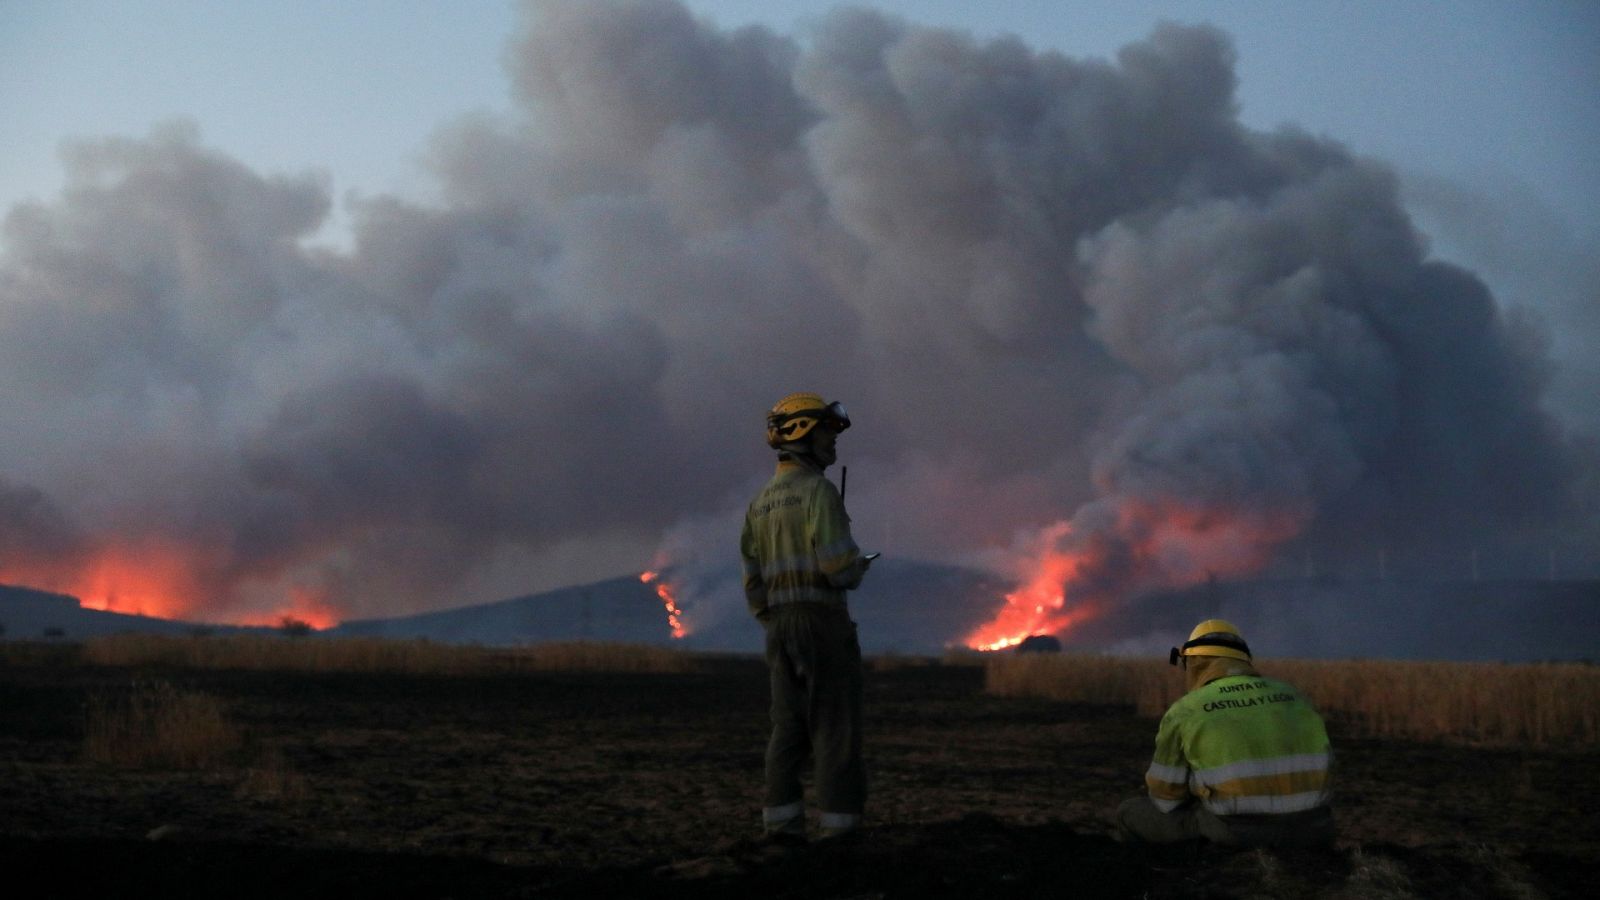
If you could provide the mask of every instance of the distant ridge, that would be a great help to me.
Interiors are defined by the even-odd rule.
[[[1600,581],[1485,580],[1435,583],[1319,578],[1210,583],[1133,598],[1061,636],[1068,651],[1161,656],[1200,619],[1219,615],[1241,626],[1259,658],[1373,658],[1508,662],[1600,660]],[[651,586],[630,575],[489,603],[405,616],[352,620],[317,634],[332,636],[364,636],[506,646],[565,640],[615,641],[745,653],[762,653],[762,632],[743,607],[734,572],[714,577],[715,591],[678,584],[690,635],[678,642],[671,637],[663,604]],[[886,558],[875,565],[864,588],[850,595],[864,653],[939,654],[993,616],[1010,585],[991,575],[963,568]],[[167,634],[273,632],[271,627],[217,626],[84,609],[75,598],[30,588],[0,585],[0,640],[74,640],[119,633]]]
[[[715,604],[709,606],[692,590],[684,590],[680,598],[691,633],[679,642],[671,637],[663,604],[653,587],[631,575],[497,602],[393,618],[348,621],[326,632],[333,635],[423,638],[439,641],[507,645],[559,640],[604,640],[681,646],[690,649],[761,653],[763,646],[761,629],[745,610],[743,597],[728,593],[737,580],[730,575],[716,580],[723,589]],[[910,561],[877,562],[864,588],[851,595],[851,608],[865,653],[938,653],[986,620],[1003,596],[1003,587],[992,576],[972,570]],[[670,570],[663,578],[674,584]]]
[[[394,618],[350,620],[324,632],[334,636],[366,636],[392,638],[423,638],[445,642],[502,645],[564,640],[598,640],[640,643],[661,643],[671,640],[662,603],[651,588],[634,577],[622,577],[500,601]]]
[[[75,640],[121,633],[177,634],[192,633],[201,626],[186,622],[82,608],[78,599],[70,596],[25,587],[0,585],[0,627],[4,628],[3,638],[14,640]],[[239,630],[238,627],[218,626],[219,630]]]

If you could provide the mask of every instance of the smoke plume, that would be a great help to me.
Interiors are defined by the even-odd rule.
[[[354,199],[354,244],[340,251],[312,245],[331,207],[331,186],[316,177],[261,174],[205,146],[191,126],[163,125],[146,137],[78,141],[64,157],[69,185],[56,200],[9,211],[0,276],[0,580],[82,590],[89,572],[147,610],[229,619],[323,603],[352,618],[494,599],[573,577],[639,569],[681,522],[729,521],[715,554],[733,555],[737,511],[768,469],[760,416],[780,395],[807,388],[847,402],[858,424],[842,439],[858,532],[895,553],[949,561],[1042,536],[1076,554],[1096,604],[1127,590],[1310,560],[1325,568],[1385,551],[1393,566],[1428,567],[1473,548],[1502,561],[1550,544],[1575,518],[1586,469],[1544,402],[1548,358],[1538,330],[1506,312],[1473,274],[1429,256],[1386,165],[1293,130],[1262,134],[1238,123],[1232,46],[1212,28],[1163,25],[1110,60],[1070,59],[1011,38],[984,41],[859,10],[837,10],[802,38],[710,27],[675,2],[531,2],[509,58],[518,110],[442,126],[428,150],[442,200]]]

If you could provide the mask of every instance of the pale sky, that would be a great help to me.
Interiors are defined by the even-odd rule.
[[[510,106],[501,57],[519,16],[511,0],[467,0],[449,3],[311,0],[223,3],[202,0],[0,0],[0,117],[6,137],[0,156],[0,208],[25,198],[48,199],[60,188],[59,143],[72,137],[143,136],[153,124],[180,117],[194,120],[206,143],[263,171],[327,171],[336,191],[425,193],[418,157],[436,126],[466,113]],[[1467,181],[1491,193],[1525,189],[1592,239],[1600,229],[1600,4],[1571,0],[1347,3],[1165,0],[1063,3],[1058,0],[1018,0],[982,5],[952,0],[887,0],[873,4],[918,22],[967,30],[981,37],[1015,33],[1033,47],[1106,58],[1163,19],[1214,24],[1233,36],[1238,50],[1239,95],[1245,123],[1264,129],[1291,122],[1393,162],[1404,171]],[[802,34],[807,20],[837,5],[830,0],[691,0],[689,7],[727,28],[756,22],[784,34]]]

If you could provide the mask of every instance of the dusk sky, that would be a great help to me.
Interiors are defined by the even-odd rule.
[[[0,5],[0,99],[7,140],[0,162],[0,205],[52,196],[63,180],[56,150],[63,139],[146,133],[156,122],[185,117],[198,123],[204,142],[267,172],[325,171],[335,191],[426,193],[428,177],[417,163],[438,126],[475,110],[505,111],[511,103],[503,59],[518,18],[514,0],[469,0],[452,4],[371,0],[287,0],[275,3],[214,3],[201,0],[8,0]],[[1254,128],[1293,124],[1393,162],[1407,174],[1449,179],[1492,200],[1543,208],[1591,242],[1600,234],[1600,7],[1580,0],[1346,3],[1322,2],[1139,0],[1067,3],[1031,0],[982,5],[946,0],[889,0],[867,4],[927,25],[963,29],[983,38],[1014,33],[1036,48],[1106,58],[1162,20],[1212,23],[1231,35],[1237,48],[1241,118]],[[688,7],[726,29],[754,22],[791,35],[839,4],[824,0],[693,0]]]
[[[1277,557],[1366,558],[1340,535],[1451,520],[1415,560],[1494,545],[1509,559],[1556,557],[1529,523],[1571,515],[1600,408],[1600,6],[1584,2],[877,2],[871,17],[804,0],[651,3],[0,1],[0,378],[0,565],[0,579],[129,596],[179,592],[172,609],[236,618],[305,602],[366,615],[483,600],[626,571],[722,535],[765,460],[731,436],[786,390],[815,387],[865,412],[842,448],[861,462],[851,492],[872,543],[930,559],[1099,538],[1169,571],[1122,587],[1180,583],[1203,567],[1255,571]],[[776,360],[756,351],[812,327],[838,335],[815,385],[803,345]],[[1222,323],[1202,351],[1161,322]],[[1224,505],[1239,516],[1203,540],[1184,530]],[[1218,429],[1252,436],[1200,460]],[[679,473],[669,486],[635,476],[656,463]],[[1243,240],[1260,241],[1260,259],[1228,257]],[[960,535],[928,524],[961,509]],[[1419,295],[1434,313],[1395,317]],[[1169,428],[1178,409],[1215,412]]]

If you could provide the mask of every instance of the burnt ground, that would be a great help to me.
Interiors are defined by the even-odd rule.
[[[1541,751],[1356,740],[1330,722],[1338,754],[1340,844],[1332,851],[1233,851],[1210,847],[1138,848],[1114,843],[1108,817],[1118,801],[1139,789],[1156,725],[1126,709],[986,696],[977,668],[926,664],[870,671],[867,690],[871,828],[858,843],[783,850],[756,843],[765,724],[765,671],[757,659],[714,659],[688,674],[528,674],[473,677],[96,668],[80,664],[65,650],[0,665],[0,861],[10,886],[39,882],[36,896],[427,897],[615,896],[774,897],[1104,896],[1109,897],[1586,897],[1600,872],[1600,835],[1592,809],[1600,780],[1600,748]],[[131,769],[88,763],[83,756],[86,705],[150,676],[220,698],[244,739],[227,763],[207,770]]]

